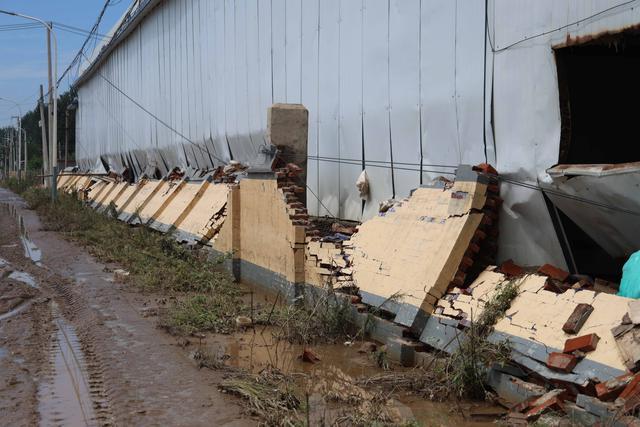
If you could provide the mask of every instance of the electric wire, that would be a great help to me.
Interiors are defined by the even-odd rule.
[[[629,0],[610,7],[609,7],[591,15],[553,29],[549,30],[530,36],[528,36],[520,40],[511,43],[503,47],[496,49],[489,33],[488,40],[493,53],[499,53],[512,48],[522,43],[542,37],[568,28],[573,26],[578,25],[610,12],[638,2],[638,0]]]
[[[316,193],[305,183],[305,185],[306,187],[317,200],[319,203],[326,211],[332,218],[339,218],[329,210],[324,204]]]
[[[539,185],[518,180],[499,175],[489,174],[482,174],[484,175],[515,186],[518,186],[551,195],[590,205],[597,207],[619,212],[635,216],[640,216],[640,212],[622,208],[609,204],[593,200],[578,196],[567,194],[557,190]]]
[[[110,35],[102,34],[97,32],[97,27],[95,23],[91,30],[86,30],[81,28],[55,21],[51,21],[57,28],[61,28],[80,33],[83,33],[87,35],[90,35],[101,38],[110,39],[111,37]],[[101,22],[101,20],[104,14],[102,11],[98,18]],[[97,22],[98,26],[100,22]],[[111,2],[107,2],[108,4]]]
[[[557,190],[532,183],[518,180],[501,175],[487,174],[482,174],[488,177],[496,179],[504,183],[525,188],[558,197],[601,208],[636,216],[640,216],[640,212],[622,208],[609,204],[593,200],[578,196],[567,194]],[[361,167],[361,162],[346,161],[342,159],[324,159],[316,159],[322,161],[332,163],[352,165]],[[422,172],[449,175],[455,175],[455,172],[448,172],[426,169],[422,169]],[[392,169],[406,170],[420,172],[420,169],[404,168],[395,167]],[[372,164],[368,166],[380,168],[391,169],[391,167],[384,165],[376,165]],[[309,159],[314,159],[315,156],[308,156]]]

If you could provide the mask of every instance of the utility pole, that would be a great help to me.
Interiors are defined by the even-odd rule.
[[[57,116],[57,105],[54,105],[55,97],[55,93],[52,70],[51,49],[51,29],[52,23],[49,23],[47,30],[47,42],[48,64],[49,99],[49,117],[50,137],[51,147],[50,156],[51,160],[50,165],[52,201],[55,201],[57,197]]]
[[[23,132],[24,150],[24,175],[25,181],[28,177],[27,172],[28,156],[28,152],[27,154],[28,148],[27,137],[26,130],[22,128],[20,130],[22,134]]]
[[[43,169],[43,180],[45,188],[50,180],[45,176],[49,174],[49,156],[48,147],[47,128],[47,124],[45,116],[44,103],[44,96],[43,87],[44,86],[40,85],[40,98],[39,102],[40,112],[40,124],[42,136],[42,147]]]
[[[66,169],[68,165],[68,137],[69,131],[68,133],[69,121],[69,109],[65,109],[65,133],[64,154],[64,169]]]
[[[15,153],[14,146],[13,129],[9,127],[9,136],[10,156],[10,171],[13,171],[15,168]]]
[[[22,139],[21,120],[21,116],[13,116],[17,121],[17,159],[17,168],[16,166],[17,176],[18,180],[20,180],[22,176],[21,177],[22,163]]]

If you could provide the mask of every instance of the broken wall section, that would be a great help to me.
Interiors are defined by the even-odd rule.
[[[119,220],[133,224],[143,224],[164,233],[172,233],[179,241],[195,244],[210,245],[216,238],[224,221],[229,190],[229,184],[215,183],[211,175],[200,181],[191,181],[187,179],[171,179],[156,180],[144,179],[135,184],[130,184],[108,178],[89,178],[75,179],[61,175],[57,186],[65,192],[80,191],[88,204],[95,209],[104,211],[110,207],[114,209]]]
[[[481,316],[486,303],[508,283],[513,282],[518,288],[518,294],[505,314],[495,325],[489,340],[495,342],[508,340],[512,348],[512,360],[526,371],[550,381],[557,381],[583,388],[590,384],[609,380],[625,373],[628,367],[613,332],[623,323],[623,318],[630,300],[615,295],[577,288],[558,293],[547,290],[549,278],[539,274],[527,274],[517,277],[509,277],[492,267],[485,271],[466,289],[454,289],[441,299],[422,333],[421,340],[434,348],[451,353],[455,351],[466,330],[473,320]],[[554,363],[554,354],[564,354],[568,340],[595,334],[598,338],[595,348],[577,356],[571,355],[577,364],[562,369]],[[585,306],[590,307],[586,314],[581,313],[581,323],[574,329],[568,329],[571,315]]]
[[[489,264],[496,252],[498,209],[500,205],[499,188],[494,177],[497,173],[488,166],[473,169],[469,166],[460,166],[454,182],[443,180],[416,189],[408,199],[402,200],[358,227],[358,231],[350,239],[340,242],[311,237],[307,247],[307,282],[316,286],[355,286],[359,291],[363,303],[381,308],[395,315],[395,322],[411,328],[419,335],[429,314],[433,311],[439,298],[452,286],[464,287],[478,270]]]

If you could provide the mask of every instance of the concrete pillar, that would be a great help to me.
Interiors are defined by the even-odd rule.
[[[293,163],[302,168],[304,172],[300,176],[300,180],[299,185],[306,186],[308,125],[308,111],[302,104],[274,104],[268,109],[267,126],[267,136],[271,144],[277,147],[281,151],[281,156],[286,163]],[[306,196],[302,200],[306,205]]]

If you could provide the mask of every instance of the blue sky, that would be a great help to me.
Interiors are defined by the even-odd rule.
[[[23,24],[32,22],[20,18],[0,14],[0,98],[6,98],[20,103],[23,114],[34,108],[40,84],[47,88],[46,75],[46,40],[45,29],[33,28],[7,31],[7,25]],[[87,30],[92,27],[103,5],[105,0],[0,0],[0,9],[17,12],[37,17],[46,21],[52,21]],[[75,34],[61,28],[56,31],[58,38],[58,68],[60,75],[71,61],[87,36]],[[133,0],[112,0],[98,31],[102,34],[106,34],[120,17]],[[17,108],[11,104],[0,100],[0,126],[8,125],[12,115],[17,115]],[[61,82],[60,93],[67,89],[75,74]],[[94,45],[92,40],[89,47]]]

